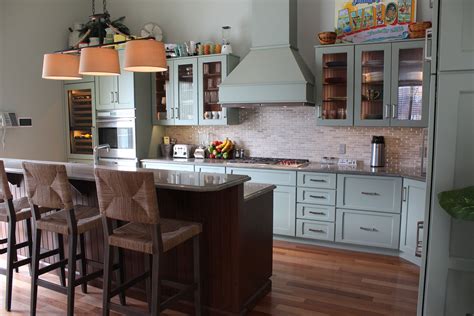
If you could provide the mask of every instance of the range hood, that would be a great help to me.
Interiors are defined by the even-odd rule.
[[[223,107],[287,106],[302,105],[314,105],[314,76],[299,54],[297,47],[297,0],[252,0],[252,47],[249,53],[237,67],[225,78],[220,86],[219,94],[220,102]]]

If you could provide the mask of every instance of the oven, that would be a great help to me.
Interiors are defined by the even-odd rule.
[[[136,132],[135,115],[134,110],[116,110],[114,111],[103,111],[97,112],[97,117],[96,121],[97,125],[97,132],[98,144],[106,144],[110,145],[110,151],[108,152],[104,150],[100,153],[101,157],[107,158],[128,159],[136,159],[137,154],[136,149]]]

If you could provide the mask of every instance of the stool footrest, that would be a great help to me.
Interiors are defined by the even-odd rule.
[[[149,313],[139,309],[127,306],[123,306],[119,304],[111,302],[110,303],[109,302],[110,310],[111,310],[115,311],[124,315],[131,316],[138,316],[149,315]]]
[[[85,259],[85,261],[86,265],[90,265],[92,267],[100,269],[103,269],[103,263],[93,260],[89,259]]]
[[[31,263],[31,258],[25,258],[27,259],[23,259],[13,263],[13,268],[18,268],[20,267]]]
[[[8,238],[2,238],[4,239],[0,239],[0,244],[4,244],[8,242]]]
[[[78,278],[74,281],[74,286],[77,286],[90,281],[103,275],[103,270],[100,270],[93,272],[82,277]]]
[[[40,254],[39,257],[40,260],[54,255],[58,255],[59,253],[59,249],[53,249],[55,250],[50,250]]]
[[[110,291],[110,298],[111,298],[117,295],[121,292],[144,280],[149,277],[150,273],[149,270],[141,275],[138,276],[124,283],[118,287]]]
[[[179,298],[185,295],[189,292],[191,292],[195,290],[196,286],[196,284],[182,284],[170,281],[168,281],[162,280],[162,285],[180,289],[180,291],[176,294],[168,298],[162,303],[160,305],[160,311],[167,309],[168,307],[169,306]]]
[[[18,244],[16,244],[15,248],[18,249],[19,249],[32,245],[29,241],[26,241]]]
[[[68,259],[64,259],[64,260],[59,261],[51,264],[38,270],[38,275],[41,275],[59,268],[64,266],[68,263]]]
[[[58,292],[67,295],[67,287],[63,287],[59,285],[42,279],[38,279],[37,282],[38,286],[39,286]]]

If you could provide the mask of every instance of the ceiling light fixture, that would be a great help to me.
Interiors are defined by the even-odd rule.
[[[101,22],[105,23],[109,28],[113,29],[115,33],[123,35],[127,38],[125,41],[60,51],[53,54],[45,54],[43,65],[43,79],[66,80],[75,80],[82,79],[81,75],[98,76],[116,76],[120,75],[120,65],[118,52],[114,49],[116,45],[125,43],[125,70],[133,72],[160,72],[167,71],[166,55],[163,43],[157,41],[153,38],[132,39],[129,35],[123,33],[119,30],[111,25],[110,16],[106,7],[106,0],[103,0],[104,13],[100,14],[95,14],[95,0],[92,0],[93,15],[90,17],[91,21],[99,21],[98,25],[100,37],[100,43],[103,43],[103,27]]]

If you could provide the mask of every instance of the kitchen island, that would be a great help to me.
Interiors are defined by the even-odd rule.
[[[245,184],[250,178],[246,176],[143,169],[131,167],[97,167],[120,170],[153,172],[161,217],[172,218],[202,223],[203,229],[201,240],[201,275],[203,294],[202,300],[206,313],[239,315],[248,312],[257,301],[271,290],[272,260],[273,197],[274,186]],[[97,199],[93,166],[81,164],[66,164],[66,168],[72,187],[75,202],[86,205],[97,206]],[[192,282],[192,243],[188,243],[166,254],[161,269],[164,278],[187,282]],[[6,170],[15,198],[26,196],[21,165],[22,160],[4,159]],[[102,228],[86,233],[87,257],[102,262],[103,258],[103,235]],[[144,269],[144,259],[142,254],[126,252],[125,259],[127,277],[140,274]],[[43,238],[43,248],[52,249],[56,246],[53,237]],[[145,299],[143,285],[134,289],[132,295]],[[190,306],[185,301],[181,307],[186,311]],[[23,235],[20,228],[19,235]]]

